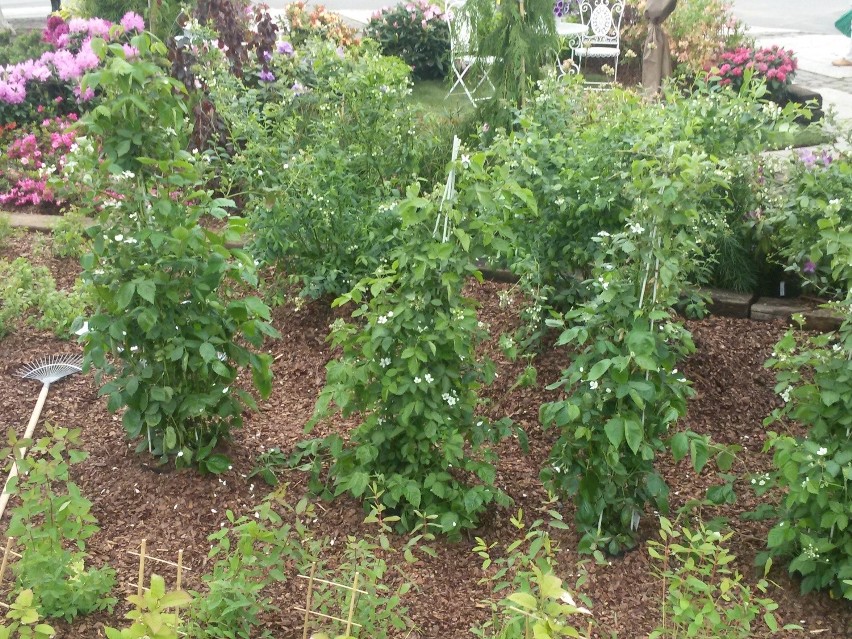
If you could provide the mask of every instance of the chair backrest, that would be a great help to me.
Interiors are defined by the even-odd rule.
[[[455,0],[448,3],[445,9],[450,41],[450,50],[451,58],[454,60],[461,56],[466,56],[472,53],[471,48],[471,32],[470,21],[465,9],[466,0]]]
[[[581,19],[583,23],[589,27],[590,35],[584,39],[589,44],[609,45],[618,46],[620,41],[620,27],[624,9],[624,0],[578,0]]]

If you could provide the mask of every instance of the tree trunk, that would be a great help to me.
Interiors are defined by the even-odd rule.
[[[13,34],[15,31],[11,24],[7,21],[3,15],[2,6],[0,6],[0,31],[10,30]]]

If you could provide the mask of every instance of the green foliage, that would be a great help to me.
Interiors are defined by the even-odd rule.
[[[10,216],[4,213],[5,214],[0,214],[0,248],[4,247],[9,239],[15,235],[16,229],[11,224],[11,220]]]
[[[518,132],[498,135],[493,142],[495,164],[508,164],[537,199],[535,212],[520,213],[509,220],[516,240],[516,255],[511,265],[540,307],[551,305],[560,308],[583,292],[579,284],[586,278],[597,249],[594,238],[599,231],[617,232],[633,213],[632,166],[649,155],[668,154],[670,144],[689,144],[690,152],[705,152],[711,160],[707,165],[713,188],[701,188],[701,198],[693,202],[698,213],[693,222],[703,229],[703,270],[696,272],[694,279],[705,280],[711,261],[731,266],[714,237],[737,237],[750,249],[752,233],[741,218],[756,207],[750,188],[739,176],[748,160],[739,159],[766,146],[779,132],[789,129],[796,110],[779,111],[756,103],[766,89],[759,85],[747,85],[740,94],[697,85],[695,93],[685,98],[670,92],[665,100],[651,108],[637,95],[627,91],[589,92],[576,85],[545,83],[540,96],[518,114]]]
[[[164,578],[155,574],[151,576],[150,587],[140,595],[129,595],[128,600],[135,608],[124,616],[133,623],[122,631],[109,627],[105,628],[107,639],[177,639],[181,635],[178,631],[179,622],[177,609],[189,605],[193,599],[188,593],[182,590],[166,591]],[[165,612],[171,609],[176,612]]]
[[[58,337],[67,339],[73,322],[86,311],[89,301],[89,295],[82,283],[78,282],[73,291],[66,292],[57,290],[55,281],[46,266],[33,266],[26,258],[18,257],[12,263],[0,259],[0,299],[2,303],[0,310],[0,335],[15,331],[15,323],[22,320],[41,330],[50,330]]]
[[[116,600],[107,596],[115,582],[115,572],[109,567],[86,569],[86,540],[98,531],[97,521],[90,512],[92,504],[69,479],[69,466],[87,458],[85,453],[68,447],[79,445],[79,432],[47,425],[48,436],[34,442],[26,440],[15,441],[14,434],[10,434],[10,445],[14,450],[19,472],[17,479],[12,481],[12,490],[20,499],[20,505],[13,510],[8,535],[17,538],[22,547],[21,558],[15,565],[18,591],[29,589],[35,593],[39,613],[43,616],[71,620],[81,614],[112,608]],[[29,457],[22,458],[23,451],[32,442]]]
[[[300,280],[304,295],[314,297],[348,291],[359,278],[372,272],[387,255],[386,238],[397,224],[392,203],[413,176],[425,151],[433,151],[428,139],[421,141],[415,131],[415,113],[407,98],[409,91],[408,69],[398,60],[379,55],[374,47],[349,48],[343,53],[327,42],[314,42],[292,53],[275,53],[267,66],[275,81],[260,82],[256,89],[248,79],[245,84],[214,68],[205,79],[219,113],[223,116],[239,153],[220,153],[221,180],[226,191],[243,194],[253,236],[252,250],[257,258]]]
[[[377,41],[384,55],[399,57],[411,67],[413,77],[419,79],[444,79],[449,69],[449,32],[444,12],[439,6],[431,4],[428,0],[419,0],[415,2],[402,2],[391,8],[386,7],[372,17],[365,29],[365,35]]]
[[[12,620],[11,625],[0,624],[0,639],[50,639],[56,635],[55,630],[49,625],[41,623],[37,602],[31,589],[25,589],[19,593],[6,614],[6,618]]]
[[[83,257],[85,279],[92,284],[96,307],[86,337],[86,364],[98,369],[99,379],[110,376],[99,392],[109,397],[108,408],[114,412],[124,407],[123,424],[130,438],[140,438],[138,450],[147,450],[164,461],[173,456],[179,466],[194,465],[207,472],[224,472],[229,460],[214,448],[243,422],[242,410],[255,405],[252,396],[235,384],[240,369],[249,369],[255,386],[263,397],[271,392],[270,356],[256,352],[266,337],[278,334],[269,324],[269,308],[258,298],[244,293],[258,283],[253,262],[245,252],[225,246],[238,239],[245,225],[241,218],[231,217],[221,233],[204,227],[205,215],[224,220],[232,203],[204,190],[196,156],[183,150],[189,135],[183,89],[160,65],[166,48],[146,34],[132,39],[140,58],[128,63],[120,46],[93,45],[106,60],[103,69],[86,77],[86,84],[101,87],[107,99],[82,121],[87,137],[80,138],[77,165],[81,183],[91,184],[94,195],[90,213],[97,214],[97,224],[87,231],[93,239],[92,252]]]
[[[757,594],[730,565],[736,558],[724,545],[732,538],[733,533],[722,533],[708,529],[701,523],[695,529],[676,527],[666,517],[660,517],[660,533],[662,541],[648,540],[648,553],[655,560],[654,569],[662,579],[665,597],[661,603],[662,623],[649,635],[649,639],[692,637],[712,637],[716,639],[747,639],[753,636],[754,626],[762,611],[762,623],[773,633],[780,629],[773,613],[779,606],[765,595],[769,583],[763,578],[756,583]],[[801,628],[797,626],[785,626],[784,630]],[[771,566],[767,565],[764,577]]]
[[[848,194],[852,189],[852,162],[847,154],[834,158],[832,152],[824,150],[816,153],[811,149],[802,149],[793,155],[774,186],[779,190],[764,198],[765,213],[757,223],[757,231],[771,256],[789,271],[801,274],[809,285],[834,297],[843,298],[849,289],[852,278],[852,206]]]
[[[510,127],[514,120],[511,112],[515,109],[521,109],[530,102],[538,82],[545,77],[547,68],[555,70],[556,60],[555,53],[559,48],[553,11],[553,0],[526,0],[522,2],[504,2],[496,4],[491,0],[471,0],[465,4],[463,10],[469,16],[474,47],[479,57],[494,59],[488,74],[495,88],[492,98],[484,103],[479,117],[493,126]]]
[[[61,258],[79,258],[90,249],[90,243],[85,234],[85,217],[79,209],[74,207],[69,210],[65,211],[53,229],[52,234],[51,250],[54,255]]]
[[[145,15],[149,6],[148,0],[75,0],[75,10],[81,17],[90,18],[102,18],[114,23],[118,23],[127,12],[131,11],[140,15]]]
[[[852,528],[849,524],[852,505],[852,364],[852,297],[835,309],[846,316],[840,332],[815,335],[789,330],[778,343],[766,365],[776,371],[778,382],[776,389],[784,403],[766,421],[793,419],[808,428],[803,438],[771,433],[765,448],[773,450],[774,472],[754,484],[760,494],[774,486],[783,488],[785,493],[775,512],[779,520],[768,535],[768,551],[758,558],[765,562],[770,557],[783,557],[790,560],[789,571],[800,575],[802,592],[828,588],[836,595],[852,600]]]
[[[472,629],[472,633],[481,639],[554,639],[558,637],[589,637],[590,634],[581,635],[571,623],[571,618],[577,614],[592,615],[588,608],[576,603],[571,593],[564,588],[562,580],[556,576],[556,554],[558,550],[542,519],[537,519],[528,525],[524,523],[523,510],[509,520],[519,536],[499,552],[495,552],[496,543],[490,544],[478,536],[473,550],[482,560],[481,570],[486,574],[478,583],[490,585],[494,597],[486,602],[492,612],[492,618],[479,627]],[[550,520],[549,527],[560,529],[568,528],[557,511],[546,510]],[[577,588],[585,582],[585,574],[582,569]]]
[[[212,545],[208,558],[214,561],[211,572],[202,577],[206,587],[206,593],[195,593],[188,624],[189,637],[203,639],[247,639],[258,636],[256,631],[262,624],[262,615],[274,608],[267,588],[273,584],[288,581],[287,567],[293,564],[302,565],[306,550],[302,545],[310,537],[303,521],[313,516],[312,506],[302,499],[293,510],[293,522],[285,522],[275,508],[274,501],[266,501],[257,508],[254,517],[236,517],[229,510],[226,514],[229,523],[208,537]]]
[[[332,343],[342,349],[342,359],[328,363],[326,384],[307,429],[332,413],[332,404],[346,417],[359,415],[359,423],[346,442],[336,433],[307,446],[309,451],[325,450],[332,460],[329,473],[337,494],[347,492],[362,499],[371,481],[377,483],[383,504],[400,517],[399,528],[409,530],[424,516],[437,515],[441,531],[452,534],[476,525],[478,517],[490,502],[507,503],[507,497],[494,486],[494,456],[489,445],[509,433],[507,419],[492,424],[476,414],[479,385],[491,382],[495,375],[493,363],[480,361],[475,346],[484,335],[477,322],[473,301],[461,293],[467,278],[479,276],[472,264],[486,244],[506,248],[506,241],[495,235],[496,222],[529,204],[529,196],[504,172],[502,180],[488,181],[483,168],[484,154],[476,154],[459,162],[460,194],[438,204],[412,187],[397,210],[403,224],[388,263],[334,302],[338,306],[352,302],[358,305],[351,315],[359,324],[337,321],[332,328]],[[310,467],[316,479],[323,468],[318,456]]]
[[[652,155],[640,147],[622,187],[627,198],[635,203],[633,217],[621,233],[600,232],[595,240],[601,247],[588,284],[593,297],[564,314],[564,319],[547,322],[563,329],[556,345],[571,345],[576,354],[562,376],[550,389],[565,388],[566,398],[542,405],[539,416],[544,427],[556,426],[561,433],[552,449],[549,466],[542,470],[542,479],[557,492],[572,496],[576,505],[576,522],[583,536],[579,550],[589,552],[602,548],[613,554],[634,545],[639,518],[649,500],[662,512],[668,511],[668,487],[653,466],[654,457],[665,448],[667,429],[686,413],[686,399],[692,394],[687,380],[676,370],[677,361],[694,350],[690,333],[676,319],[673,308],[701,256],[701,235],[697,224],[702,194],[716,187],[713,175],[714,161],[685,143],[671,144],[668,153]],[[697,471],[707,462],[706,443],[703,456],[691,450]]]
[[[11,31],[0,30],[0,66],[11,65],[33,59],[38,59],[42,54],[50,49],[50,45],[43,41],[41,32],[37,30],[28,30],[13,34]]]

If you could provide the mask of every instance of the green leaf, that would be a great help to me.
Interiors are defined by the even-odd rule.
[[[610,367],[612,363],[612,359],[605,359],[595,363],[590,370],[587,377],[588,381],[593,381],[599,379]]]
[[[119,289],[115,297],[115,303],[119,311],[128,307],[132,299],[135,289],[135,282],[130,281],[123,284]]]
[[[604,427],[606,435],[613,447],[619,448],[624,438],[624,433],[625,429],[624,420],[620,417],[614,417],[608,421]]]
[[[352,473],[348,479],[347,484],[348,489],[355,497],[359,497],[363,495],[369,483],[369,474],[363,471],[357,471]]]
[[[208,342],[203,342],[199,349],[199,353],[206,363],[212,362],[217,359],[217,354],[216,350],[214,346]]]
[[[207,471],[213,474],[220,474],[228,470],[231,464],[229,458],[222,454],[217,453],[212,455],[204,460],[202,463]]]
[[[136,293],[145,300],[152,304],[154,304],[156,300],[156,286],[154,282],[150,280],[140,280],[136,282]]]
[[[689,447],[689,442],[688,435],[683,432],[679,432],[672,437],[670,443],[673,457],[676,462],[678,462],[684,458],[688,451]]]
[[[531,594],[523,592],[516,592],[509,595],[507,599],[511,601],[520,607],[526,610],[536,610],[538,605],[536,598]]]
[[[169,451],[173,450],[177,445],[177,435],[175,429],[171,426],[167,426],[165,433],[164,442],[165,448]]]
[[[625,438],[629,447],[634,454],[637,454],[644,438],[644,430],[642,424],[637,420],[630,419],[625,421],[624,429],[625,431]]]

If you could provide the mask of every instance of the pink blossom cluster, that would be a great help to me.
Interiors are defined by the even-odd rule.
[[[114,40],[125,34],[144,30],[144,20],[134,12],[129,12],[122,18],[120,28],[101,18],[87,19],[73,19],[66,23],[61,17],[51,16],[43,36],[45,40],[54,45],[56,50],[45,52],[40,58],[0,67],[0,104],[22,104],[27,98],[27,84],[33,82],[47,82],[52,80],[78,84],[74,92],[80,102],[94,97],[91,91],[80,92],[78,82],[85,73],[97,67],[101,61],[91,48],[91,42],[94,37]],[[125,44],[125,53],[131,58],[139,53],[129,44]]]
[[[411,21],[417,20],[419,14],[421,22],[421,26],[425,28],[429,22],[435,19],[442,21],[447,21],[447,15],[440,6],[432,4],[427,0],[419,0],[416,2],[409,2],[404,5],[405,10],[409,13]],[[396,10],[385,6],[372,14],[372,19],[381,19],[384,14]],[[398,27],[398,22],[393,25]]]
[[[0,157],[0,172],[4,178],[0,182],[0,204],[21,206],[55,202],[54,194],[47,185],[47,174],[55,172],[60,172],[65,163],[66,156],[75,143],[76,133],[71,127],[79,117],[73,113],[65,117],[46,118],[30,132],[24,132],[10,143],[5,154]]]
[[[732,85],[735,89],[741,84],[744,72],[748,69],[753,69],[755,77],[764,78],[772,89],[779,89],[791,83],[797,67],[797,63],[793,52],[774,45],[774,46],[757,50],[746,47],[741,47],[731,51],[726,51],[721,54],[719,63],[708,69],[709,74],[720,78],[720,84],[724,86]]]

